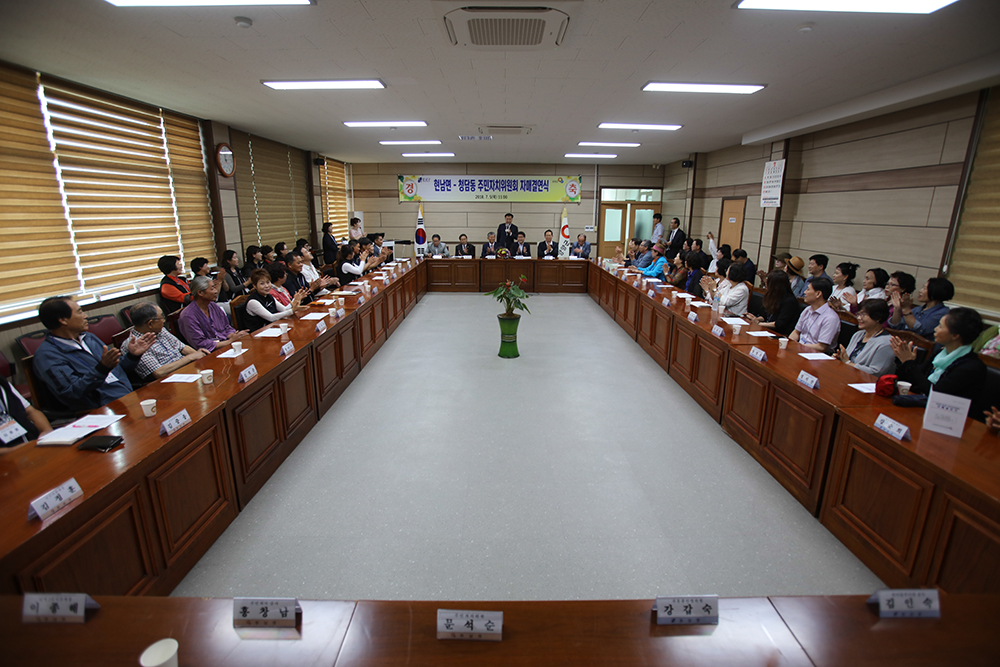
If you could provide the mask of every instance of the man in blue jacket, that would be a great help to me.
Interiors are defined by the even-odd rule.
[[[40,319],[49,332],[34,356],[34,374],[67,411],[77,412],[96,409],[133,391],[126,372],[134,369],[142,356],[156,339],[153,333],[129,340],[128,352],[123,355],[117,348],[105,346],[97,336],[89,333],[86,316],[78,304],[70,297],[51,297],[42,302],[39,308]]]

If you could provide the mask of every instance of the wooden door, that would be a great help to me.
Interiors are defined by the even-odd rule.
[[[653,215],[660,212],[660,202],[644,202],[642,203],[631,203],[630,208],[628,232],[625,241],[626,245],[623,245],[623,250],[627,248],[627,240],[631,238],[650,239],[654,226]]]
[[[598,244],[596,256],[606,258],[614,256],[616,246],[620,246],[625,250],[629,222],[627,214],[627,203],[602,203],[600,207],[600,225],[598,235]],[[576,238],[570,240],[575,243]],[[595,256],[592,249],[591,256]]]
[[[728,243],[733,250],[741,247],[744,216],[746,201],[744,197],[740,199],[724,199],[722,205],[721,224],[718,242],[719,247]],[[707,252],[707,242],[705,248]]]

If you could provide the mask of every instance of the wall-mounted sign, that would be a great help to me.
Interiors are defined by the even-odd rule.
[[[580,203],[582,192],[582,176],[466,175],[398,175],[399,193],[399,202],[527,202]]]

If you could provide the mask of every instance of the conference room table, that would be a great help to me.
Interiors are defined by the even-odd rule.
[[[942,595],[940,619],[879,618],[876,605],[866,605],[866,596],[833,596],[720,598],[718,625],[657,625],[650,600],[554,601],[299,601],[302,611],[295,628],[234,628],[232,599],[96,596],[100,609],[88,613],[85,624],[26,624],[21,621],[22,597],[0,595],[0,644],[6,664],[136,665],[143,648],[164,637],[177,639],[179,666],[297,666],[378,667],[393,665],[443,667],[474,664],[489,667],[565,664],[632,667],[675,666],[747,667],[868,665],[913,667],[923,665],[995,665],[1000,659],[1000,646],[993,634],[1000,618],[1000,595]],[[503,611],[503,634],[500,642],[436,639],[437,609]]]

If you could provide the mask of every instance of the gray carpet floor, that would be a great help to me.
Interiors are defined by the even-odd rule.
[[[478,294],[427,294],[371,362],[172,594],[212,597],[267,595],[320,599],[410,599],[499,600],[652,598],[657,595],[708,593],[730,596],[870,593],[883,584],[740,447],[586,295],[534,295],[527,303],[533,314],[521,317],[518,360],[497,358],[499,304]]]

